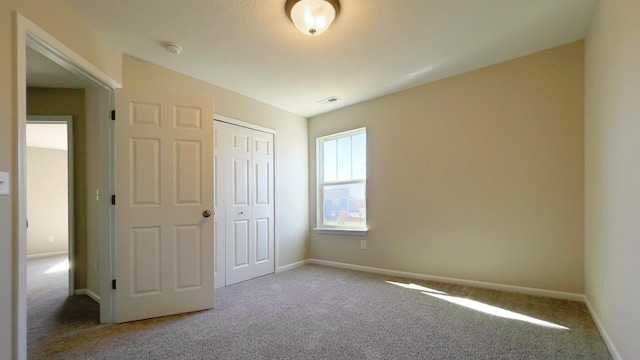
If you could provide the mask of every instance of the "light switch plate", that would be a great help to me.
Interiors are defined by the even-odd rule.
[[[0,172],[0,195],[9,195],[10,193],[10,178],[9,173],[5,172]]]

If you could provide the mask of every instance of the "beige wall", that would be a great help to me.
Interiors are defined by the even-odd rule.
[[[27,115],[69,115],[73,116],[74,172],[74,202],[75,268],[75,289],[82,289],[87,287],[87,272],[89,267],[87,261],[89,234],[97,238],[98,226],[97,219],[89,219],[88,207],[95,208],[95,188],[91,189],[88,184],[97,184],[98,173],[95,169],[95,165],[98,161],[97,150],[98,145],[97,132],[88,137],[88,126],[85,95],[85,89],[67,89],[27,88]],[[97,243],[98,238],[92,240]],[[93,227],[88,227],[89,222]]]
[[[312,119],[308,127],[305,119],[207,83],[125,56],[62,0],[4,0],[0,2],[0,143],[0,171],[11,172],[15,184],[17,169],[16,135],[15,10],[21,13],[76,52],[125,86],[134,89],[155,89],[214,97],[216,113],[278,130],[278,172],[280,240],[280,266],[310,257],[422,273],[582,293],[583,260],[582,179],[582,43],[572,44],[392,95]],[[369,133],[369,216],[371,228],[367,250],[359,250],[359,238],[313,235],[310,250],[305,250],[310,218],[315,225],[315,211],[308,217],[308,208],[315,209],[314,181],[315,136],[367,125]],[[0,292],[0,355],[10,357],[13,338],[15,279],[13,256],[16,239],[15,192],[12,196],[0,196],[0,288],[13,290]],[[592,293],[599,309],[624,303],[621,297],[598,302],[598,294]],[[601,64],[606,45],[622,51],[614,45],[592,40]],[[621,333],[634,327],[616,326],[616,339],[626,342],[631,335]],[[631,266],[616,267],[609,275],[632,274]],[[625,319],[606,313],[606,323],[612,327]],[[612,88],[621,81],[599,87],[602,95]],[[605,234],[590,249],[601,251]],[[311,178],[304,172],[311,158]],[[618,256],[635,253],[617,248]],[[617,112],[600,110],[603,118]],[[636,47],[625,54],[637,54]],[[605,248],[599,255],[613,251]],[[611,109],[611,101],[602,108]],[[634,32],[627,28],[622,35]],[[637,303],[637,290],[632,298]],[[94,190],[87,187],[85,195]]]
[[[320,136],[366,126],[368,137],[368,221],[367,250],[360,250],[361,237],[318,234],[311,234],[310,254],[312,258],[416,273],[576,293],[583,293],[583,42],[576,42],[559,47],[377,99],[310,119],[309,127],[311,226],[316,224],[315,177],[315,139]]]
[[[27,217],[29,221],[29,227],[27,231],[27,255],[38,255],[64,251],[68,251],[68,196],[67,151],[63,150],[33,147],[27,147]],[[53,242],[49,242],[49,236],[53,236]]]
[[[11,331],[17,318],[14,305],[17,284],[13,256],[17,238],[16,218],[17,200],[15,189],[17,170],[16,118],[17,114],[16,103],[16,42],[15,13],[19,12],[59,40],[117,81],[121,81],[122,54],[120,50],[107,40],[69,5],[63,0],[2,0],[0,6],[0,171],[9,172],[12,177],[12,196],[0,196],[0,288],[12,290],[0,292],[0,355],[10,357],[13,352],[12,345],[15,334]]]
[[[124,60],[124,88],[131,90],[165,92],[214,97],[214,113],[277,130],[277,176],[276,185],[278,192],[276,215],[279,226],[278,246],[279,265],[283,266],[305,259],[308,230],[308,187],[307,120],[304,118],[224,89],[147,62],[125,55]]]
[[[586,107],[585,116],[585,205],[586,295],[621,358],[634,360],[640,353],[640,343],[637,338],[640,333],[640,286],[638,280],[640,269],[640,151],[640,36],[640,1],[607,0],[600,2],[586,41],[585,74]]]

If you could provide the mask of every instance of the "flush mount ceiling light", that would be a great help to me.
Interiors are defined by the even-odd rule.
[[[285,11],[296,27],[304,34],[312,36],[318,35],[328,28],[340,12],[340,5],[338,0],[287,0],[285,4]]]

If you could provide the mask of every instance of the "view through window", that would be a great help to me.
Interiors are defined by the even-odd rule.
[[[366,165],[367,159],[366,128],[354,130],[317,139],[318,167],[318,208],[319,219],[318,227],[325,228],[366,229]]]

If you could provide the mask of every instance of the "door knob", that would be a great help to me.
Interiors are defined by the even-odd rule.
[[[203,213],[203,216],[207,218],[211,216],[212,214],[213,213],[209,210],[205,210]]]

